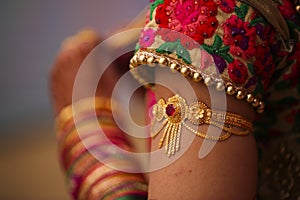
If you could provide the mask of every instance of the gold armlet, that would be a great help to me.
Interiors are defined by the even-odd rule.
[[[162,148],[164,142],[165,146],[166,153],[170,156],[175,154],[179,150],[180,146],[180,138],[182,126],[183,126],[196,135],[202,138],[217,141],[223,141],[227,139],[232,135],[236,135],[241,136],[248,135],[252,130],[252,123],[243,117],[239,115],[233,113],[210,109],[206,104],[200,101],[195,102],[188,105],[183,97],[177,94],[174,96],[169,98],[166,103],[164,99],[160,99],[153,107],[152,113],[154,117],[151,130],[151,136],[156,137],[160,131],[164,128],[162,137],[160,138],[159,148]],[[214,126],[222,130],[224,133],[219,136],[212,136],[196,130],[192,128],[192,125],[200,126],[205,124]],[[154,122],[162,122],[161,127],[155,132],[153,132]],[[186,124],[190,123],[191,125]]]

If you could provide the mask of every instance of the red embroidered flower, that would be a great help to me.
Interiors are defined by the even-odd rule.
[[[223,25],[224,31],[224,37],[223,35],[224,43],[225,45],[230,46],[230,53],[234,55],[238,56],[246,60],[252,58],[255,54],[255,47],[256,31],[255,27],[251,27],[249,23],[248,22],[244,22],[239,18],[235,15],[234,15],[227,19],[226,21]]]
[[[200,46],[200,44],[198,43],[193,39],[186,35],[185,35],[182,33],[168,29],[162,28],[158,28],[157,33],[157,34],[161,36],[162,40],[166,41],[167,42],[175,42],[179,40],[180,40],[181,44],[187,49],[190,50],[201,47]]]
[[[230,78],[234,83],[239,84],[244,84],[248,77],[248,72],[247,68],[242,62],[238,60],[234,60],[233,62],[228,65],[228,73]]]
[[[205,38],[209,38],[212,37],[218,25],[218,22],[216,17],[217,13],[217,5],[211,0],[188,0],[184,1],[176,0],[165,0],[164,4],[158,5],[156,12],[155,19],[160,28],[166,28],[174,30],[182,33],[190,37],[201,44],[203,44]]]
[[[283,4],[278,6],[278,10],[280,11],[283,16],[284,17],[288,19],[293,20],[293,19],[295,16],[296,12],[295,12],[293,4],[288,0],[283,0]]]
[[[215,0],[216,3],[223,12],[227,13],[231,13],[233,12],[236,5],[236,0]]]
[[[139,44],[141,48],[145,48],[150,46],[154,43],[155,39],[156,33],[153,29],[146,29],[148,30],[143,30],[141,34]]]
[[[269,87],[269,83],[271,78],[273,74],[275,69],[275,65],[274,65],[272,56],[269,48],[264,44],[261,45],[256,47],[257,51],[256,56],[256,60],[254,63],[254,69],[256,76],[261,78],[265,90]]]
[[[274,29],[271,25],[265,26],[259,23],[255,25],[257,35],[264,41],[266,41],[270,44],[275,43],[275,33]]]

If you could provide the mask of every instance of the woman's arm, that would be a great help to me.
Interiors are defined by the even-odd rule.
[[[187,199],[192,200],[207,199],[205,200],[214,199],[255,199],[257,183],[257,159],[256,144],[253,135],[249,134],[248,136],[232,136],[225,141],[218,142],[207,156],[201,159],[198,156],[199,150],[204,140],[196,136],[189,147],[180,158],[168,166],[159,170],[150,173],[149,194],[149,199],[170,199],[174,200]],[[238,100],[235,97],[227,96],[227,111],[238,114],[252,121],[254,117],[254,110],[246,102]],[[222,94],[214,90],[208,91],[207,87],[202,83],[196,83],[189,81],[192,87],[197,96],[197,100],[203,101],[210,106],[210,98],[220,98]],[[169,90],[161,86],[157,86],[155,92],[157,100],[161,98],[167,99],[175,94]],[[174,81],[173,89],[178,92],[185,93],[181,85],[180,81]],[[156,150],[162,133],[160,133],[152,142],[152,151]],[[208,126],[200,126],[198,130],[206,133]],[[169,159],[167,155],[163,154],[159,159],[163,159],[163,162],[167,159]],[[182,134],[192,134],[183,128]],[[151,160],[152,164],[155,162],[162,162],[156,158]],[[158,77],[158,79],[162,78],[165,80],[167,76]],[[189,98],[186,94],[183,98]]]

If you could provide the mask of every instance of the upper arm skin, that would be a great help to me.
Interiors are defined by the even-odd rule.
[[[159,170],[154,171],[150,173],[149,192],[149,199],[170,200],[180,200],[184,199],[195,200],[203,199],[208,200],[213,200],[220,199],[224,200],[241,199],[255,199],[257,184],[257,161],[256,142],[252,133],[247,136],[232,136],[224,142],[217,142],[211,152],[205,157],[200,160],[198,156],[199,150],[204,140],[199,137],[195,137],[193,141],[180,158],[173,162],[168,166]],[[251,121],[254,119],[254,111],[252,107],[245,102],[235,99],[235,97],[227,96],[227,111],[239,114],[245,117]],[[218,92],[209,93],[206,86],[202,83],[195,83],[190,81],[198,99],[205,102],[210,106],[210,98],[218,98]],[[162,98],[167,99],[175,94],[164,87],[158,85],[155,90],[157,99]],[[157,150],[161,132],[152,142],[151,151]],[[199,130],[206,132],[208,126],[200,126]],[[192,134],[184,129],[181,134]],[[164,154],[160,159],[168,159],[168,156]],[[157,159],[151,159],[151,162],[161,162]],[[185,98],[188,97],[181,95]]]

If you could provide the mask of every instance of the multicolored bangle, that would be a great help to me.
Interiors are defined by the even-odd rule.
[[[88,126],[85,124],[90,123],[94,123],[94,128],[98,127],[100,125],[101,127],[105,126],[106,127],[115,127],[116,125],[113,119],[113,117],[111,111],[108,111],[99,109],[97,110],[92,110],[79,114],[81,115],[76,115],[76,127],[75,124],[75,119],[71,118],[67,121],[65,123],[61,123],[60,128],[57,127],[56,131],[57,133],[57,138],[60,143],[68,136],[68,134],[76,129],[78,130],[81,126]],[[95,120],[91,120],[91,118],[97,118],[99,122],[95,123],[97,121]]]
[[[74,117],[74,111],[77,113],[80,113],[78,120],[78,121],[82,120],[79,118],[84,118],[92,112],[95,112],[95,110],[107,111],[111,112],[112,108],[111,109],[112,101],[110,98],[98,97],[91,97],[89,98],[83,99],[79,101],[64,108],[57,117],[56,120],[56,127],[57,133],[63,132],[63,127],[67,124],[71,122]],[[74,109],[72,108],[76,108],[76,110],[72,110]]]
[[[139,174],[127,173],[110,167],[121,166],[134,170],[138,167],[137,163],[129,158],[125,155],[118,155],[109,151],[112,145],[127,151],[131,151],[131,147],[122,131],[117,126],[113,119],[111,104],[111,99],[95,97],[81,100],[78,102],[63,109],[56,120],[56,127],[59,151],[64,169],[67,173],[69,189],[74,199],[87,199],[91,198],[96,199],[102,198],[104,195],[106,199],[111,199],[111,197],[122,197],[130,194],[147,197],[147,186],[143,177]],[[101,157],[101,161],[92,154],[94,149]],[[144,187],[137,187],[142,185]]]
[[[99,197],[102,199],[114,199],[129,195],[130,194],[138,194],[142,196],[147,196],[147,186],[142,176],[133,176],[130,174],[121,174],[123,175],[118,175],[112,176],[108,178],[104,181],[99,184],[95,187],[91,188],[93,189],[89,191],[88,199],[93,199],[93,197]],[[109,186],[111,187],[106,187]]]

